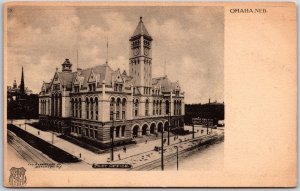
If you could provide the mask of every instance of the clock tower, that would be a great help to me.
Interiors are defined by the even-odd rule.
[[[152,38],[149,34],[143,22],[142,17],[140,17],[140,20],[136,29],[134,33],[130,39],[129,38],[130,45],[129,68],[129,75],[133,77],[134,86],[139,89],[140,93],[143,94],[150,94],[151,83],[152,77],[152,52],[151,48]]]

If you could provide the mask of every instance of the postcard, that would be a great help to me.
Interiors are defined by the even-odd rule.
[[[6,187],[215,187],[297,187],[297,21],[295,4],[288,2],[269,3],[265,2],[248,3],[134,2],[12,2],[4,4],[4,123],[4,183]]]

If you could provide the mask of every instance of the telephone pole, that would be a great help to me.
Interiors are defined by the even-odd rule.
[[[163,138],[163,127],[161,127],[161,170],[164,171],[164,161],[163,150],[163,146],[164,145],[163,141],[164,143]]]

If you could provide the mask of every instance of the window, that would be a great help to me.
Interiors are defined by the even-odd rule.
[[[121,136],[124,137],[125,135],[125,126],[122,126]]]
[[[125,119],[126,117],[126,99],[123,99],[122,102],[122,119]]]
[[[98,138],[98,132],[96,128],[94,131],[95,140],[96,139]]]
[[[116,128],[116,137],[120,137],[120,126],[119,126],[117,127]]]
[[[89,119],[89,101],[87,97],[86,100],[86,119]]]
[[[153,104],[153,115],[155,115],[155,111],[156,103],[154,99]]]
[[[96,91],[96,84],[94,83],[90,84],[89,85],[89,91]]]
[[[90,98],[90,119],[94,119],[94,103],[93,98]]]
[[[91,126],[89,130],[90,132],[90,137],[93,138],[94,138],[94,131],[92,127]]]
[[[135,100],[134,107],[134,116],[138,116],[139,105],[139,101],[137,100]]]
[[[169,114],[169,109],[170,105],[169,107],[169,101],[167,99],[165,103],[166,105],[166,114]]]
[[[115,100],[116,99],[112,98],[110,104],[110,120],[112,121],[114,118],[114,110]]]
[[[83,117],[82,116],[82,106],[81,99],[79,99],[79,118]]]
[[[98,114],[99,116],[98,111],[98,98],[95,98],[95,117],[97,121],[98,119]]]
[[[116,120],[119,120],[120,118],[120,108],[121,102],[120,98],[118,98],[116,104]]]
[[[145,107],[145,116],[148,116],[149,114],[149,102],[150,101],[146,100]]]
[[[162,113],[162,101],[160,101],[159,104],[159,115],[163,114]]]
[[[77,92],[75,93],[79,92],[79,86],[74,86],[74,92]]]

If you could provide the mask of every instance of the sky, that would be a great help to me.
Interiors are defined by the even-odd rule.
[[[24,67],[25,85],[35,93],[40,91],[43,81],[49,82],[58,67],[59,71],[65,58],[69,58],[73,65],[73,71],[76,67],[78,50],[78,67],[83,68],[91,67],[105,63],[107,51],[106,45],[108,40],[108,63],[114,69],[119,68],[128,72],[129,62],[129,38],[133,33],[142,15],[146,27],[153,39],[152,46],[152,62],[153,78],[166,75],[173,81],[179,81],[181,88],[185,93],[185,103],[207,103],[209,98],[213,101],[223,102],[224,96],[224,18],[223,7],[112,7],[29,7],[16,6],[8,9],[7,36],[7,50],[8,72],[7,85],[12,85],[15,79],[19,86],[21,75],[21,68]]]

